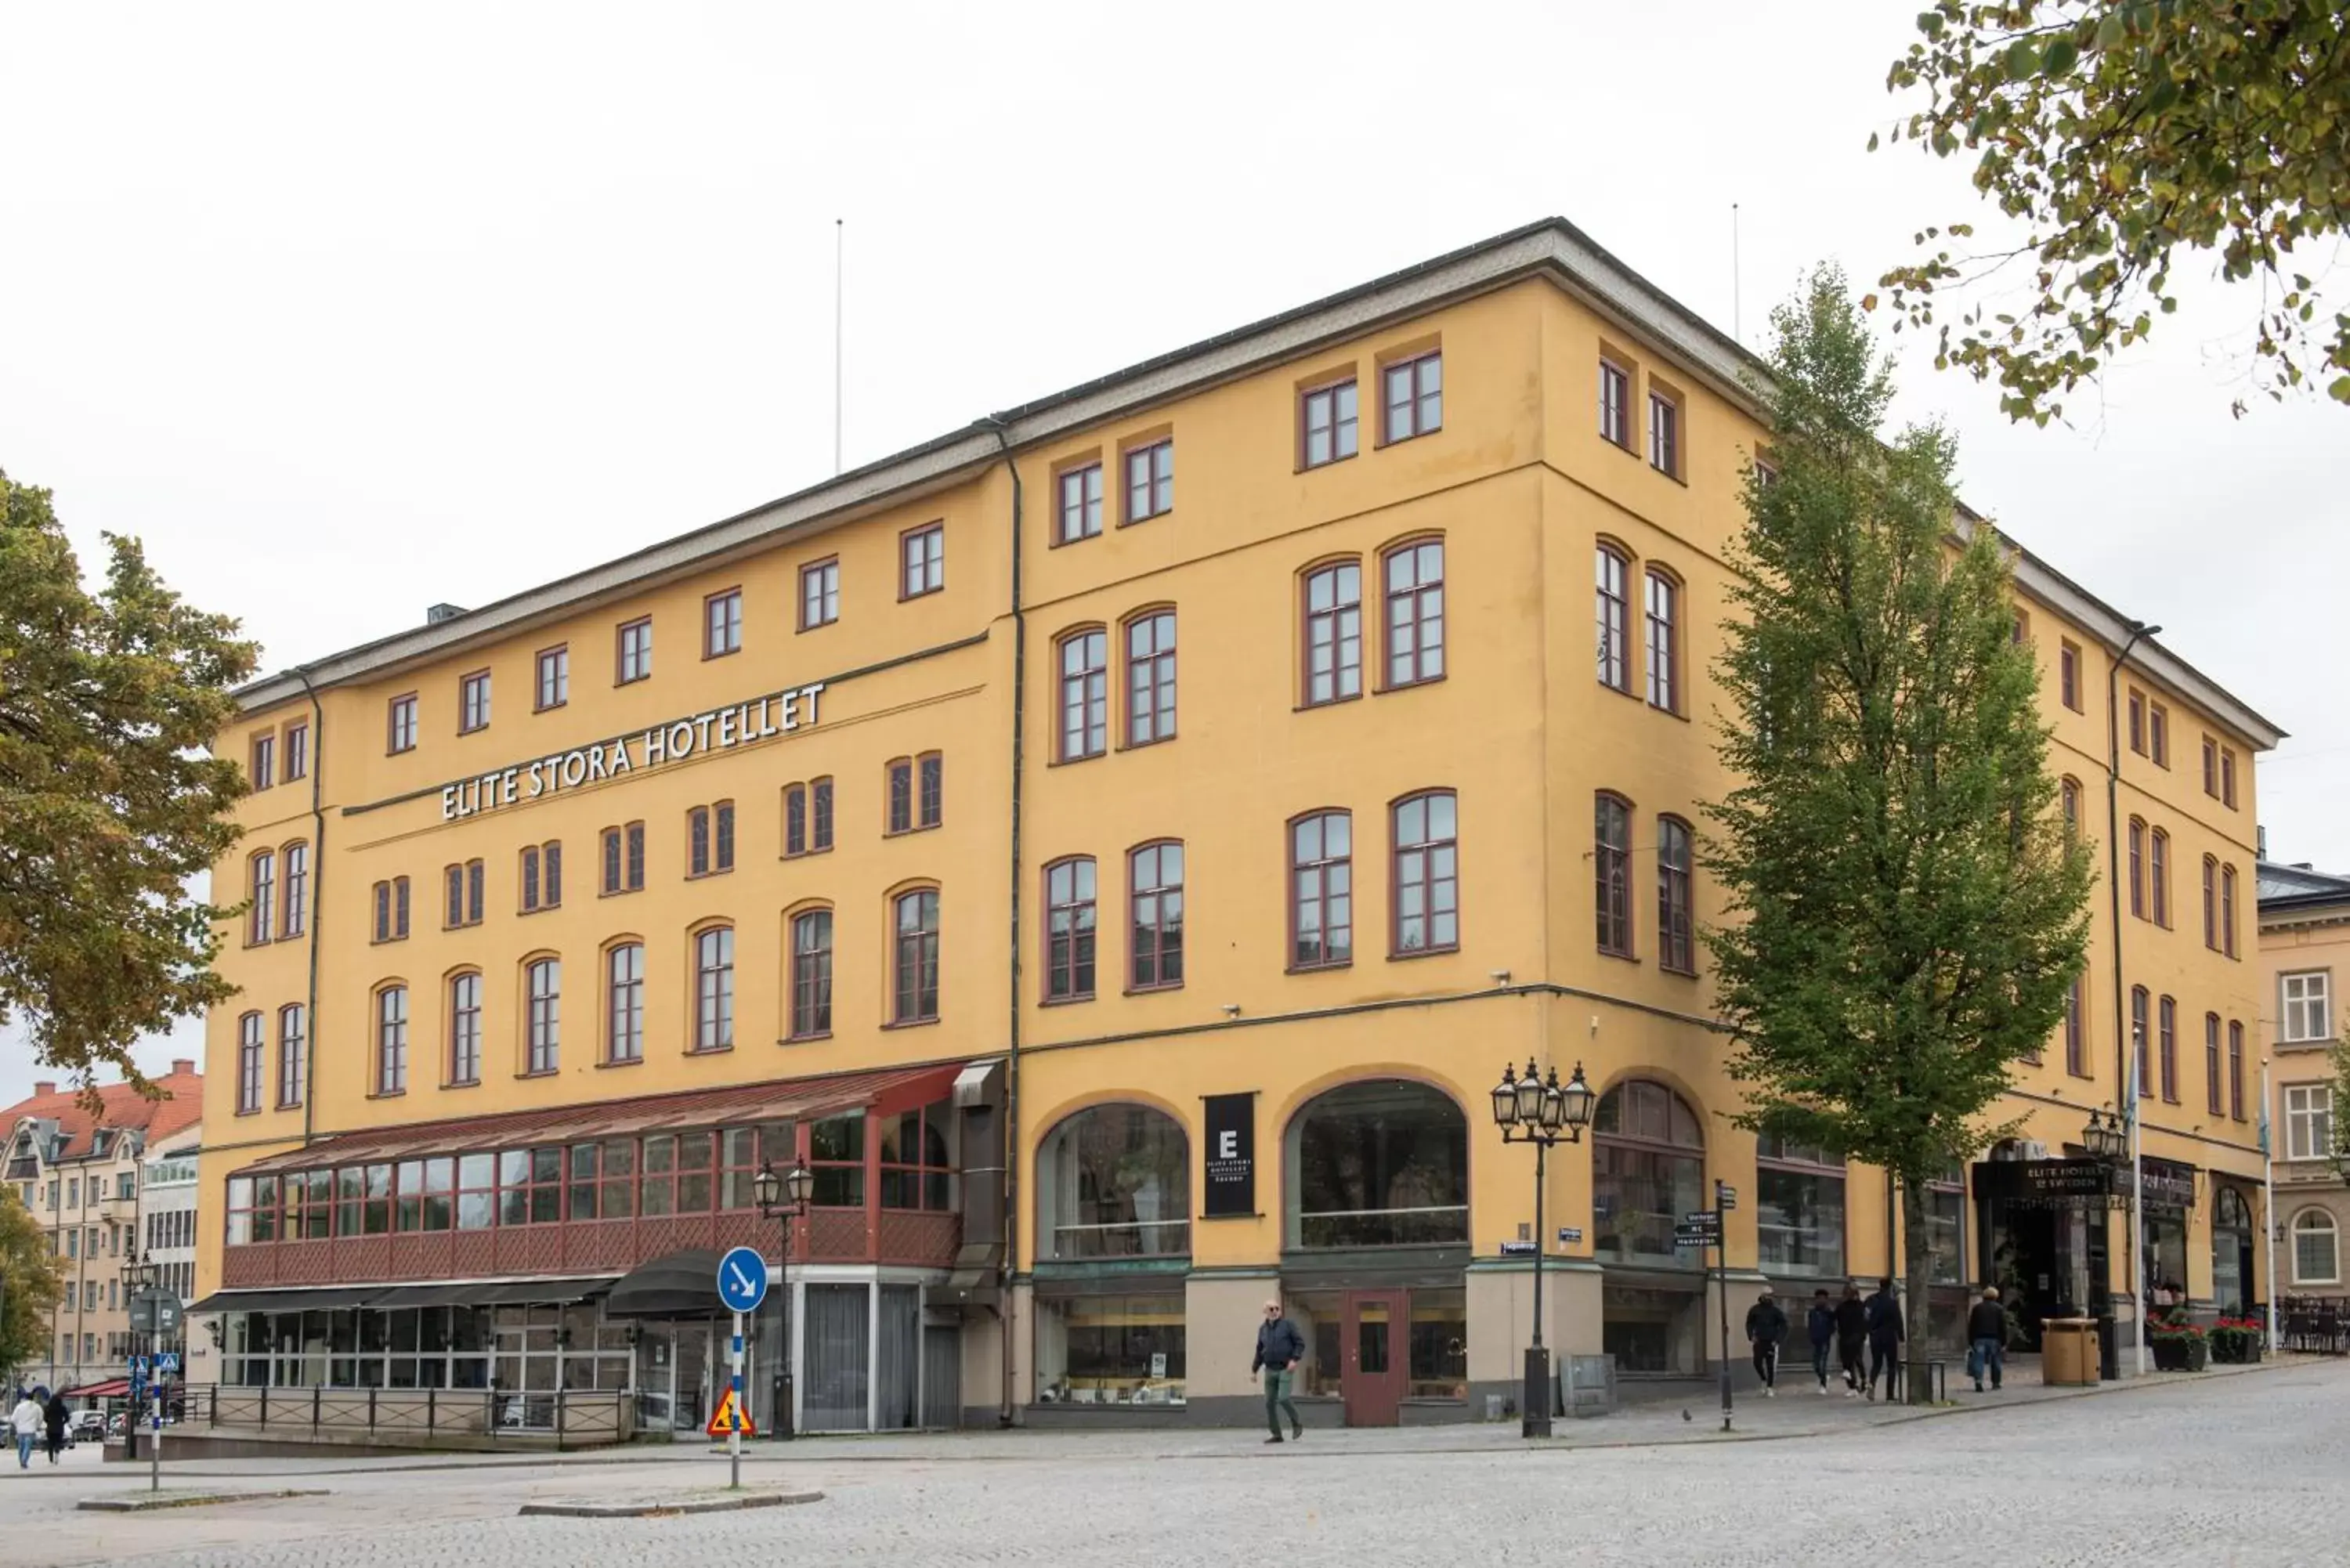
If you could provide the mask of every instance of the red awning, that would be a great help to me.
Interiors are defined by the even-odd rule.
[[[911,1107],[945,1096],[965,1063],[781,1080],[731,1087],[402,1126],[332,1136],[241,1168],[240,1175],[398,1160],[472,1151],[595,1140],[652,1132],[804,1119],[887,1103]]]
[[[115,1379],[109,1381],[62,1390],[58,1397],[65,1399],[120,1397],[129,1396],[128,1379]]]

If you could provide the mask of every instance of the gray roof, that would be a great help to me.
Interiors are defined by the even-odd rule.
[[[2339,901],[2350,905],[2350,877],[2317,872],[2308,863],[2285,864],[2263,861],[2257,864],[2258,901],[2262,909],[2303,908]]]
[[[1176,399],[1531,276],[1545,276],[1604,317],[1659,346],[1684,370],[1734,404],[1757,412],[1753,387],[1768,374],[1764,361],[1637,273],[1565,219],[1551,217],[1006,410],[791,494],[536,588],[252,681],[234,694],[246,712],[299,697],[307,682],[322,688],[362,680],[495,639],[796,535],[813,534],[967,479],[1003,457],[1131,410]],[[2134,651],[2133,663],[2199,706],[2255,749],[2272,748],[2285,732],[2151,638]],[[2018,587],[2118,650],[2136,623],[2002,535],[2014,549]]]

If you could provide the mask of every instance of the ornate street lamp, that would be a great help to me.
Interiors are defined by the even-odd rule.
[[[795,1160],[789,1172],[778,1175],[769,1161],[764,1161],[753,1180],[754,1199],[762,1216],[778,1219],[781,1237],[781,1372],[775,1386],[771,1432],[778,1440],[793,1437],[793,1346],[788,1272],[793,1221],[807,1213],[813,1188],[813,1174],[803,1160]]]
[[[1547,1148],[1560,1142],[1580,1143],[1583,1131],[1591,1122],[1596,1100],[1578,1062],[1565,1085],[1559,1083],[1554,1067],[1543,1077],[1530,1058],[1522,1078],[1505,1064],[1503,1077],[1491,1094],[1494,1116],[1504,1143],[1531,1142],[1536,1149],[1534,1241],[1534,1321],[1532,1344],[1526,1353],[1522,1393],[1523,1437],[1549,1437],[1552,1430],[1550,1361],[1542,1338],[1545,1168]]]
[[[138,1308],[134,1303],[154,1286],[160,1275],[160,1266],[141,1256],[134,1243],[121,1265],[120,1278],[125,1307],[134,1325],[138,1320]],[[125,1458],[134,1459],[138,1457],[138,1438],[143,1379],[134,1376],[129,1386],[125,1426]],[[134,1359],[139,1354],[139,1334],[134,1327],[130,1338]],[[151,1326],[149,1350],[151,1356],[160,1337]],[[147,1310],[151,1313],[154,1310],[151,1302]]]

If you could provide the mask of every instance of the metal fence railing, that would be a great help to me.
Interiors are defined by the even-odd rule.
[[[2280,1341],[2284,1349],[2339,1355],[2350,1355],[2350,1298],[2284,1297],[2278,1303]]]
[[[275,1436],[335,1436],[395,1442],[447,1438],[510,1440],[535,1447],[551,1441],[556,1449],[626,1442],[636,1429],[634,1396],[619,1391],[545,1391],[236,1386],[189,1390],[182,1421],[200,1421],[208,1427],[253,1429]]]

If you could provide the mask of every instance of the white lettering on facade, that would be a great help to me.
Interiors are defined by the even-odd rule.
[[[718,725],[718,743],[721,749],[728,749],[736,743],[735,728],[736,710],[729,709],[720,712]]]
[[[1219,1133],[1217,1158],[1223,1159],[1235,1159],[1239,1157],[1237,1129],[1224,1129]]]

